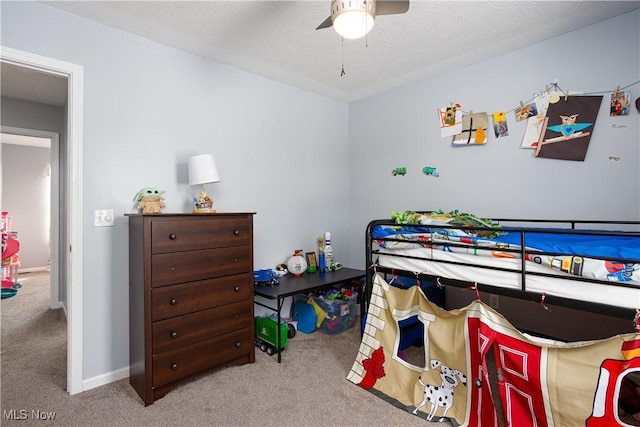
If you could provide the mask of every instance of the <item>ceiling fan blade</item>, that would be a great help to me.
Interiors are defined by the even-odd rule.
[[[376,0],[376,15],[381,15],[402,14],[407,12],[409,8],[409,0]]]
[[[325,28],[331,27],[333,24],[331,16],[329,16],[326,20],[319,25],[316,29],[317,30]]]

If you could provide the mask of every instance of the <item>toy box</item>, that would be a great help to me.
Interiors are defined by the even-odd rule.
[[[313,296],[313,300],[318,306],[324,315],[324,318],[319,327],[320,331],[330,334],[335,334],[346,330],[354,326],[356,322],[357,312],[357,293],[353,292],[351,296],[345,299],[338,299],[330,300],[323,296]]]

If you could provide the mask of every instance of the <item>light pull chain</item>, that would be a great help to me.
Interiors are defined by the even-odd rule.
[[[342,53],[342,62],[341,77],[345,75],[346,74],[344,68],[344,38],[341,38],[341,42],[342,46],[341,45]]]

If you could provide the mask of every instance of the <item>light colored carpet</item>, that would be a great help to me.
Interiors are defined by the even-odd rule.
[[[450,423],[429,423],[388,403],[345,379],[357,353],[360,335],[358,326],[337,335],[329,335],[319,332],[294,337],[283,354],[282,364],[278,364],[276,358],[256,350],[255,364],[220,369],[178,387],[163,398],[146,408],[126,379],[71,396],[66,393],[66,323],[63,311],[48,309],[48,273],[29,273],[19,276],[23,286],[15,297],[2,300],[1,381],[2,425],[73,426],[359,426],[448,426]],[[37,420],[38,410],[42,417],[52,413],[53,419]],[[25,420],[9,419],[13,413],[17,419],[25,414]]]

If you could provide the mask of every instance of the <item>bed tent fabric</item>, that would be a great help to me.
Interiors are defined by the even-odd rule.
[[[494,425],[500,415],[512,426],[541,426],[585,425],[589,427],[623,425],[618,410],[618,397],[622,381],[629,373],[640,372],[640,335],[636,333],[619,335],[603,340],[568,343],[540,339],[521,333],[496,311],[478,300],[459,310],[445,311],[428,300],[418,285],[406,290],[393,287],[376,272],[360,349],[347,378],[390,403],[425,419],[435,421],[447,418],[456,426]],[[399,333],[398,321],[416,316],[424,325],[424,366],[413,365],[398,355]],[[487,357],[491,349],[493,355],[490,368]]]

